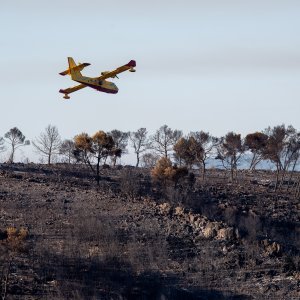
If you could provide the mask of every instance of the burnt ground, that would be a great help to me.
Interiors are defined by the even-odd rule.
[[[94,179],[84,166],[65,165],[47,166],[31,164],[25,165],[16,164],[10,165],[3,164],[0,168],[0,274],[2,299],[299,299],[300,291],[300,205],[298,187],[299,174],[294,175],[291,181],[274,191],[274,174],[263,170],[255,173],[240,172],[236,181],[231,184],[225,171],[209,170],[205,182],[197,177],[195,185],[162,188],[152,183],[148,171],[129,167],[103,170],[100,185],[96,185]]]

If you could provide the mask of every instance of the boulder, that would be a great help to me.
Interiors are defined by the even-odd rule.
[[[184,208],[180,207],[176,207],[175,210],[175,215],[178,216],[183,216],[184,214]]]
[[[202,225],[201,221],[199,218],[197,219],[193,222],[190,224],[196,229],[201,229],[201,225]]]
[[[218,230],[217,235],[217,239],[222,240],[230,240],[234,238],[234,229],[230,227],[228,228],[222,228]]]
[[[216,226],[214,223],[210,222],[209,222],[203,230],[203,233],[204,237],[209,238],[213,238],[217,235],[217,231]]]
[[[190,213],[189,214],[189,221],[192,223],[194,223],[195,219],[196,219],[194,215]]]

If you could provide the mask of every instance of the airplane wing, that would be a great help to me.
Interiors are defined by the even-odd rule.
[[[106,72],[101,76],[96,79],[103,80],[111,77],[115,77],[118,74],[127,70],[131,70],[134,71],[134,69],[132,68],[136,67],[136,62],[133,60],[132,60],[127,64],[122,66],[112,71]]]
[[[78,85],[76,85],[76,86],[65,89],[60,89],[59,92],[65,94],[69,94],[79,90],[86,87],[86,85],[82,84]]]

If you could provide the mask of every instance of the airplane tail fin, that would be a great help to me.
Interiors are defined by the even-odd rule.
[[[75,80],[83,76],[80,71],[81,71],[86,67],[90,65],[89,63],[85,63],[77,65],[76,64],[72,57],[68,57],[68,61],[69,67],[68,69],[59,73],[59,74],[63,76],[67,75],[71,75],[71,78]]]
[[[69,71],[70,69],[71,78],[75,80],[79,78],[80,77],[82,77],[82,75],[79,69],[78,68],[78,67],[72,57],[68,57]]]

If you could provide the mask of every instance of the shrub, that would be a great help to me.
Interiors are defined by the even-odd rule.
[[[169,183],[173,183],[175,188],[177,187],[180,180],[187,177],[189,174],[188,169],[185,167],[177,167],[177,165],[172,166],[172,163],[169,158],[163,157],[162,158],[158,160],[155,167],[151,170],[151,175],[153,180],[157,182],[161,183],[165,186]]]
[[[20,251],[24,250],[24,243],[28,236],[28,230],[25,228],[21,228],[18,230],[17,228],[13,227],[8,227],[6,230],[7,235],[7,239],[5,241],[8,248],[13,251]]]

